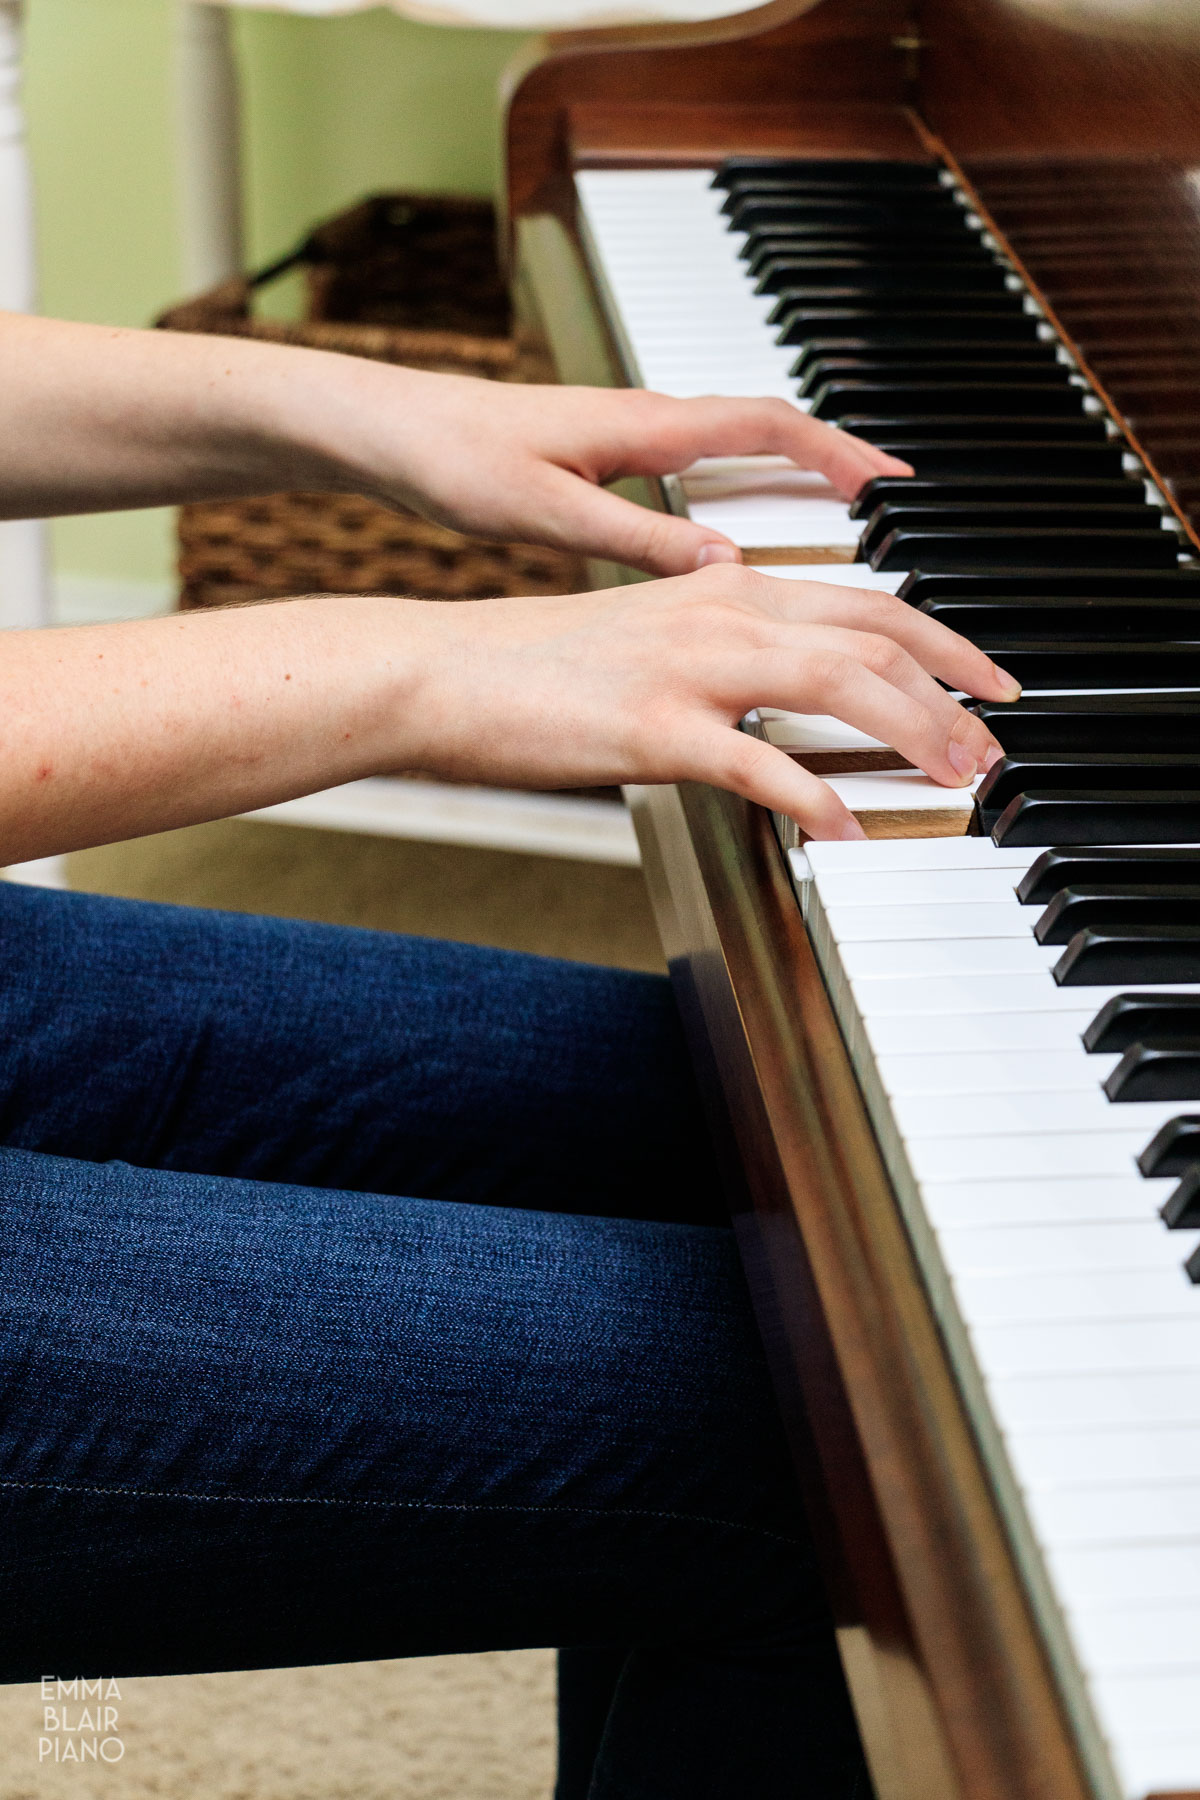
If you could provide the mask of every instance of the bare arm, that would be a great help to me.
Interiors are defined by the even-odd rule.
[[[621,476],[679,471],[701,456],[774,453],[823,472],[848,496],[877,472],[906,471],[906,465],[778,400],[671,399],[642,392],[524,386],[425,373],[350,357],[241,339],[123,330],[0,313],[0,517],[44,516],[300,489],[362,492],[391,503],[402,503],[479,536],[551,543],[626,562],[655,574],[680,574],[710,560],[738,560],[738,551],[718,532],[646,510],[605,491],[602,484]]]

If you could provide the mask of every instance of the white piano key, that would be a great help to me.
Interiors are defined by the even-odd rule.
[[[1044,1369],[1033,1375],[991,1380],[989,1394],[1001,1429],[1012,1437],[1048,1430],[1200,1424],[1200,1384],[1193,1369],[1158,1369],[1138,1371],[1104,1368],[1066,1376]],[[1127,1480],[1110,1488],[1074,1487],[1065,1498],[1057,1488],[1044,1492],[1046,1529],[1055,1541],[1164,1535],[1151,1521],[1166,1517],[1174,1500],[1161,1500],[1162,1489],[1133,1486]],[[1199,1505],[1188,1514],[1193,1521],[1200,1519]],[[1200,1498],[1200,1484],[1188,1489]]]
[[[1041,908],[1023,907],[1016,902],[1015,887],[1027,867],[1023,862],[1018,868],[985,866],[981,868],[879,870],[821,874],[818,893],[827,910],[840,905],[876,905],[890,909],[952,903],[968,905],[980,902],[1005,903],[1024,923],[1026,930],[1031,930]]]
[[[835,749],[883,749],[882,742],[828,715],[807,715],[781,712],[777,709],[763,707],[758,709],[762,734],[767,741],[783,749],[813,751]]]
[[[1167,1544],[1083,1546],[1051,1550],[1049,1560],[1074,1605],[1174,1600],[1200,1602],[1200,1536],[1193,1535],[1192,1542]]]
[[[1045,972],[1006,976],[1001,982],[981,974],[907,979],[902,976],[861,977],[852,984],[853,1000],[860,1014],[869,1021],[878,1016],[918,1018],[942,1013],[968,1017],[975,1013],[1074,1012],[1085,1006],[1092,1018],[1108,1000],[1124,992],[1159,991],[1163,985],[1131,983],[1104,987],[1057,987]],[[1172,993],[1200,993],[1200,984],[1172,984]]]
[[[1152,1735],[1131,1730],[1123,1732],[1119,1743],[1113,1746],[1114,1760],[1128,1800],[1143,1800],[1147,1795],[1193,1794],[1200,1791],[1200,1728],[1189,1733],[1172,1736],[1163,1731]]]
[[[1085,1232],[1075,1222],[1026,1224],[981,1223],[962,1228],[942,1228],[940,1240],[949,1268],[956,1277],[1003,1276],[1026,1273],[1109,1271],[1119,1275],[1139,1269],[1169,1270],[1175,1276],[1200,1234],[1167,1230],[1145,1197],[1141,1216],[1127,1220],[1090,1222]]]
[[[1112,1172],[1088,1178],[1073,1173],[1050,1179],[996,1179],[985,1168],[974,1171],[969,1179],[961,1182],[926,1182],[922,1194],[926,1212],[939,1232],[963,1230],[995,1223],[1037,1225],[1048,1221],[1076,1225],[1114,1221],[1138,1221],[1157,1211],[1176,1185],[1174,1178],[1145,1180],[1135,1168],[1125,1174]]]
[[[1120,1320],[1097,1323],[1061,1322],[968,1327],[979,1361],[991,1382],[1012,1376],[1031,1376],[1051,1371],[1060,1375],[1083,1374],[1106,1370],[1133,1372],[1172,1368],[1196,1370],[1200,1378],[1200,1325],[1175,1316],[1168,1319]],[[1179,1477],[1190,1473],[1185,1467],[1174,1471]],[[1032,1445],[1034,1437],[1021,1441]]]
[[[910,1054],[950,1054],[1025,1052],[1060,1053],[1079,1050],[1080,1035],[1094,1017],[1099,1006],[1087,1006],[1079,1011],[1056,1010],[968,1015],[925,1014],[917,1016],[874,1016],[869,1021],[869,1039],[876,1058],[900,1058]]]
[[[1173,1605],[1168,1602],[1107,1605],[1072,1605],[1069,1618],[1089,1666],[1101,1675],[1173,1669],[1200,1671],[1200,1609],[1185,1599]]]
[[[927,976],[931,978],[982,975],[993,977],[1041,974],[1049,981],[1049,973],[1062,954],[1062,947],[1041,947],[1030,933],[1018,938],[992,939],[984,937],[971,939],[923,940],[912,942],[853,942],[839,945],[839,960],[853,990],[859,980],[895,978],[909,985]]]
[[[983,1135],[971,1137],[928,1137],[906,1140],[905,1153],[915,1176],[921,1183],[965,1180],[985,1171],[992,1180],[1077,1175],[1137,1174],[1135,1158],[1147,1144],[1146,1131],[1107,1133],[1051,1133],[1014,1137]]]
[[[986,938],[990,941],[1008,938],[1024,943],[1032,941],[1030,920],[1009,896],[1007,901],[961,903],[956,901],[898,906],[887,904],[830,904],[822,892],[823,910],[833,926],[839,946],[855,943],[875,942],[892,946],[921,939],[942,940],[952,937]]]
[[[1193,1319],[1200,1338],[1200,1293],[1184,1274],[1182,1251],[1177,1261],[1155,1267],[1059,1269],[1043,1270],[1034,1265],[1019,1271],[983,1272],[951,1266],[956,1294],[972,1325],[984,1330],[990,1326],[1024,1322],[1110,1321],[1151,1317]]]
[[[966,786],[954,788],[939,784],[930,777],[917,770],[886,770],[873,773],[830,776],[827,781],[849,809],[855,812],[888,811],[941,811],[955,813],[970,812],[978,780]]]
[[[893,1096],[893,1112],[905,1140],[1002,1134],[1039,1136],[1050,1133],[1139,1133],[1144,1144],[1161,1126],[1188,1109],[1180,1101],[1121,1103],[1110,1102],[1098,1085],[1094,1089],[986,1094],[958,1094],[937,1096],[905,1095]]]
[[[965,837],[928,839],[881,839],[847,842],[819,842],[807,847],[814,874],[819,881],[826,874],[851,875],[855,874],[1004,869],[1014,871],[1014,883],[1031,867],[1039,852],[1028,847],[997,849],[989,838]]]
[[[956,1050],[925,1054],[875,1054],[875,1067],[886,1093],[895,1096],[945,1097],[968,1094],[989,1096],[1005,1092],[1023,1093],[1033,1090],[1049,1093],[1073,1089],[1093,1092],[1120,1060],[1116,1054],[1087,1055],[1077,1038],[1072,1046],[1050,1051],[1031,1049],[995,1052],[974,1050],[963,1044]]]

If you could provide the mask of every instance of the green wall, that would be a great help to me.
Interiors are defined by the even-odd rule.
[[[235,16],[235,41],[243,91],[245,207],[249,257],[261,262],[288,246],[312,221],[381,186],[412,186],[488,193],[494,182],[497,133],[495,98],[500,72],[521,41],[517,34],[414,25],[383,9],[338,19],[305,19],[274,12],[240,11]],[[171,82],[172,0],[27,0],[25,89],[37,207],[42,311],[60,316],[141,325],[180,294]],[[170,515],[158,512],[64,521],[55,527],[55,562],[60,572],[146,580],[166,579],[171,567]]]

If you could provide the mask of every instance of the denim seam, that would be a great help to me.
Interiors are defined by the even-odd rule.
[[[0,1478],[0,1489],[65,1493],[96,1496],[195,1501],[214,1503],[314,1506],[469,1512],[500,1512],[589,1516],[599,1518],[644,1518],[703,1525],[755,1535],[798,1548],[801,1541],[767,1529],[703,1516],[645,1509],[462,1503],[404,1500],[358,1499],[349,1497],[212,1494],[183,1491],[133,1489],[126,1487],[111,1488],[51,1482],[25,1482]]]

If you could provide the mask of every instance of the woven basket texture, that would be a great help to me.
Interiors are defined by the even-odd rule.
[[[430,370],[508,381],[550,381],[555,376],[539,352],[512,336],[508,296],[496,258],[496,223],[490,203],[453,197],[394,194],[376,196],[317,228],[295,253],[259,275],[236,279],[169,310],[156,322],[164,328],[299,344]],[[196,503],[179,509],[180,605],[186,609],[319,592],[403,594],[447,600],[578,591],[587,585],[582,559],[543,547],[481,542],[425,520],[412,512],[351,496],[287,492],[245,500]],[[255,287],[293,265],[306,270],[309,315],[299,323],[254,317],[252,298]]]

